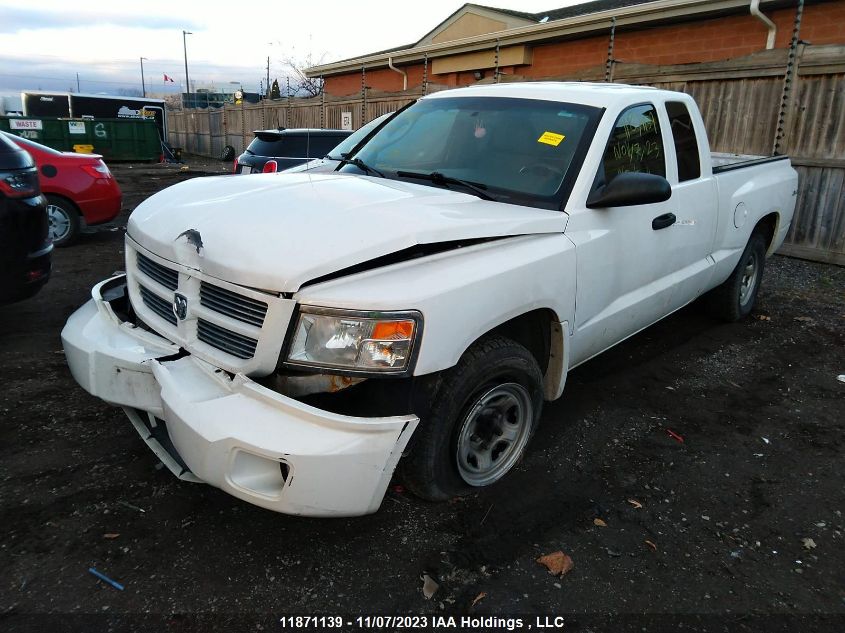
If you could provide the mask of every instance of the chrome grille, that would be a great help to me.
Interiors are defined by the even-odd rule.
[[[202,341],[237,358],[246,359],[252,358],[255,354],[257,344],[256,340],[231,331],[202,319],[198,319],[197,324],[197,338]]]
[[[267,310],[267,303],[243,296],[215,285],[202,281],[200,292],[200,303],[211,310],[245,323],[259,327],[263,325]]]
[[[166,267],[139,253],[137,255],[137,262],[138,268],[143,274],[169,289],[176,290],[178,285],[178,271]]]
[[[162,318],[173,325],[176,325],[177,319],[173,311],[171,303],[157,295],[143,286],[139,286],[142,299],[145,305]]]

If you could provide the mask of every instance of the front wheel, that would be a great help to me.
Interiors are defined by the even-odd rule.
[[[707,297],[708,306],[712,314],[727,321],[736,321],[745,317],[750,313],[755,303],[762,279],[765,262],[766,242],[764,236],[758,232],[754,232],[751,237],[738,263],[728,279],[722,284],[710,292]]]
[[[60,247],[71,245],[77,240],[81,227],[80,215],[76,209],[68,200],[51,195],[47,195],[47,212],[49,224],[49,235],[55,246]]]
[[[429,413],[421,421],[409,453],[399,463],[399,474],[408,489],[424,499],[442,500],[493,484],[509,473],[522,457],[538,422],[543,402],[542,375],[536,360],[528,350],[511,340],[503,337],[491,337],[475,344],[467,350],[455,367],[444,372]]]

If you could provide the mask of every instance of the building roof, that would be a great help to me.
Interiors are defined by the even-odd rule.
[[[508,9],[494,7],[472,3],[466,3],[464,6],[472,5],[488,10],[519,18],[537,21],[541,18],[536,18],[536,14]]]
[[[593,0],[593,1],[535,13],[529,13],[481,5],[474,5],[493,11],[539,22],[546,17],[550,21],[573,17],[603,11],[628,7],[654,1],[655,0]]]
[[[687,20],[727,13],[748,12],[748,0],[594,0],[580,4],[536,13],[531,13],[471,3],[465,3],[416,43],[308,68],[305,73],[310,77],[335,75],[359,71],[362,67],[370,69],[387,67],[389,58],[396,64],[418,63],[424,59],[508,46],[576,37],[580,34],[593,33],[611,28],[611,19],[615,19],[618,28],[638,28],[667,21]],[[434,41],[433,36],[444,31],[469,13],[502,16],[499,22],[505,24],[502,30],[492,30],[445,41]],[[784,0],[761,0],[761,9],[766,10],[783,4]]]

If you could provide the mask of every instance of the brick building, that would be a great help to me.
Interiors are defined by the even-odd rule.
[[[425,83],[452,87],[490,80],[498,73],[527,79],[554,78],[577,78],[579,73],[607,64],[610,52],[614,64],[638,64],[659,65],[709,62],[741,57],[770,48],[785,49],[790,45],[798,0],[600,0],[534,14],[466,3],[416,43],[310,68],[306,73],[312,77],[324,77],[326,94],[338,96],[361,93],[362,82],[371,90],[392,91],[416,88]],[[813,45],[845,44],[845,0],[805,1],[800,32],[802,40]]]

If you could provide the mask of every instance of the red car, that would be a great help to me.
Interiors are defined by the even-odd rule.
[[[37,165],[42,192],[47,198],[50,236],[57,247],[71,245],[85,226],[109,222],[117,216],[121,208],[122,194],[117,182],[99,155],[61,152],[24,138],[8,134],[9,138],[31,155]]]

